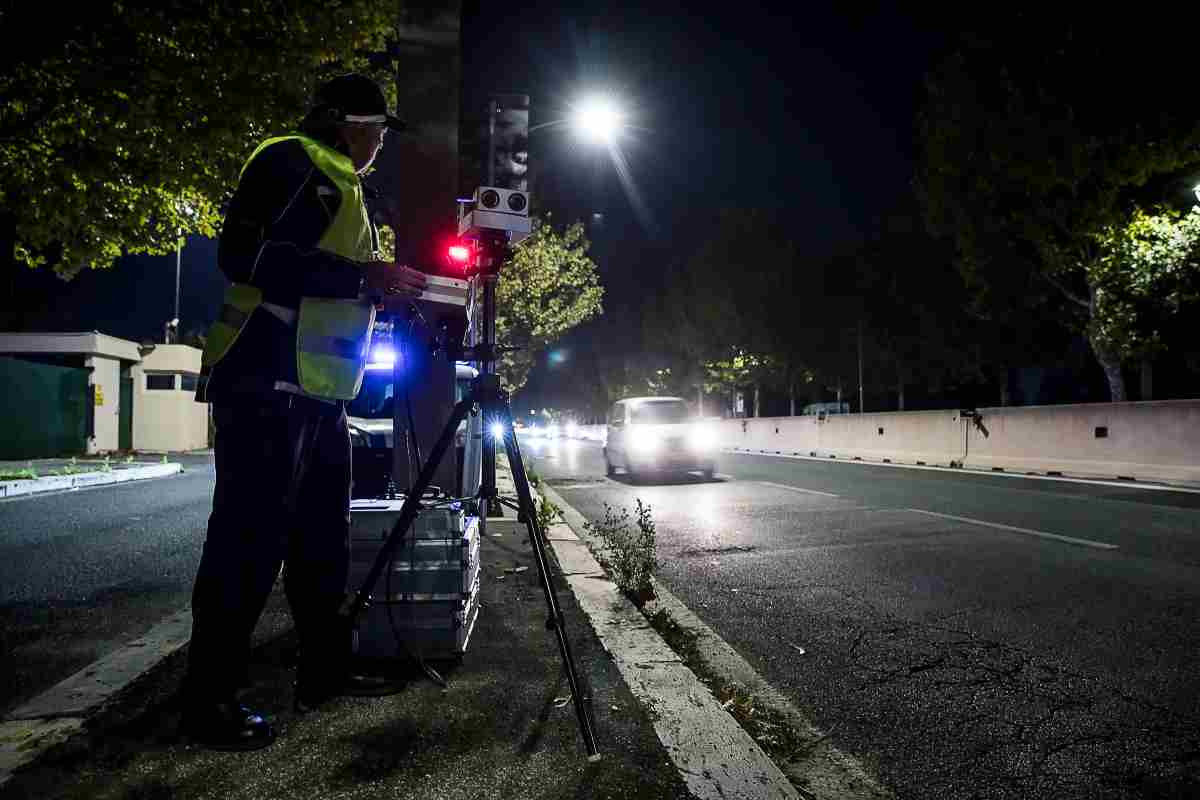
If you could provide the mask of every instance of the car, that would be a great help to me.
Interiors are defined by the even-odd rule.
[[[622,399],[613,404],[608,414],[607,437],[603,450],[607,476],[614,476],[620,467],[634,479],[653,473],[679,473],[698,471],[707,479],[713,479],[716,469],[715,454],[717,445],[715,431],[689,412],[686,402],[682,398],[653,396]]]

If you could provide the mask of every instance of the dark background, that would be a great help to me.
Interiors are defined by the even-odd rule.
[[[511,4],[464,3],[461,105],[466,126],[485,108],[489,92],[519,92],[531,96],[531,127],[564,118],[574,100],[589,90],[607,90],[627,109],[630,129],[619,142],[627,179],[622,181],[607,152],[581,144],[565,126],[551,125],[532,134],[529,141],[534,209],[558,223],[585,221],[605,290],[605,318],[570,333],[553,358],[544,357],[519,396],[517,408],[563,403],[564,365],[592,346],[638,349],[637,319],[657,312],[652,299],[669,261],[683,259],[704,238],[713,213],[722,208],[769,208],[812,263],[852,249],[894,212],[912,207],[912,178],[916,155],[914,116],[921,102],[924,74],[949,52],[963,18],[864,4],[846,6],[752,3],[686,12],[674,4],[549,3]],[[111,270],[86,273],[67,285],[48,272],[22,271],[12,277],[3,303],[14,330],[95,330],[129,339],[162,341],[163,323],[173,315],[175,256],[122,258]],[[1105,384],[1082,339],[1064,334],[1046,342],[1012,377],[1013,402],[1066,402],[1107,400]],[[181,334],[202,333],[218,310],[223,281],[215,263],[215,243],[193,235],[182,252]],[[950,402],[912,387],[908,408]],[[786,413],[785,398],[767,394],[763,413]],[[821,298],[797,298],[797,314]],[[419,186],[405,186],[411,202],[420,202]],[[457,177],[460,187],[470,182],[469,169]],[[1159,383],[1160,391],[1189,392]]]

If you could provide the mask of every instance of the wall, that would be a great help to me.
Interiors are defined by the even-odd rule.
[[[85,451],[89,374],[81,368],[42,364],[18,358],[0,357],[0,415],[0,460],[34,459],[78,454]]]
[[[200,449],[207,448],[208,405],[194,401],[194,390],[181,390],[179,374],[198,375],[200,370],[201,350],[185,345],[157,345],[132,371],[134,385],[133,446],[136,450],[162,452]],[[175,390],[146,390],[146,374],[165,374],[175,374]]]
[[[1154,402],[1081,404],[1056,406],[987,408],[979,410],[983,429],[954,410],[841,415],[796,417],[714,420],[722,447],[758,451],[902,463],[953,464],[977,468],[1075,475],[1200,482],[1200,399]],[[1096,434],[1099,427],[1107,428],[1107,437],[1099,438]]]
[[[95,387],[96,397],[94,424],[94,434],[87,442],[87,453],[91,454],[118,450],[119,443],[120,360],[100,355],[94,355],[84,358],[84,366],[91,369],[90,383]]]

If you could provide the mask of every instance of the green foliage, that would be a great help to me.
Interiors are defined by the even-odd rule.
[[[1092,319],[1089,332],[1094,341],[1124,360],[1151,356],[1165,348],[1162,328],[1186,309],[1195,309],[1200,296],[1200,205],[1183,214],[1163,207],[1151,212],[1136,209],[1127,225],[1108,226],[1097,237],[1101,256],[1088,268],[1088,284],[1094,288]]]
[[[84,268],[106,268],[125,253],[165,254],[175,249],[180,231],[215,236],[220,205],[234,186],[241,165],[259,140],[294,128],[318,82],[339,71],[368,68],[367,52],[381,50],[396,21],[396,6],[364,0],[292,4],[253,0],[233,4],[181,0],[151,1],[86,3],[65,14],[49,6],[23,15],[24,25],[7,18],[0,79],[0,199],[8,235],[14,235],[12,259],[30,267],[51,266],[65,278]]]
[[[561,509],[554,503],[543,497],[540,500],[537,512],[537,517],[539,529],[544,533],[561,517]]]
[[[639,497],[636,502],[636,521],[625,508],[618,512],[606,502],[603,522],[586,524],[586,530],[601,539],[605,546],[602,559],[611,571],[614,582],[619,589],[639,604],[653,596],[651,577],[657,568],[656,545],[656,529],[651,514],[651,507],[643,504]]]
[[[0,472],[0,480],[6,481],[17,480],[37,479],[38,475],[33,469],[24,469],[7,472]]]
[[[596,265],[587,254],[588,246],[582,224],[576,223],[559,232],[544,220],[534,219],[531,235],[514,247],[497,285],[497,340],[501,345],[521,348],[503,353],[497,370],[510,392],[515,392],[524,385],[535,362],[548,346],[572,328],[600,314],[603,290],[599,283]]]

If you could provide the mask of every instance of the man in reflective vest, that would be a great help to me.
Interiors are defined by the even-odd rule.
[[[377,234],[364,204],[360,177],[375,159],[387,130],[400,131],[404,124],[388,113],[383,93],[371,79],[351,73],[323,84],[299,133],[263,141],[244,165],[219,241],[218,263],[230,283],[220,316],[209,331],[197,399],[214,404],[216,485],[207,536],[193,591],[193,626],[185,690],[184,730],[203,745],[222,750],[252,750],[272,743],[275,732],[263,716],[240,704],[235,693],[246,681],[250,638],[283,563],[286,592],[300,643],[295,702],[298,710],[309,710],[345,689],[350,642],[337,614],[347,582],[351,447],[343,404],[359,391],[377,302],[397,311],[426,284],[423,273],[379,260]]]

